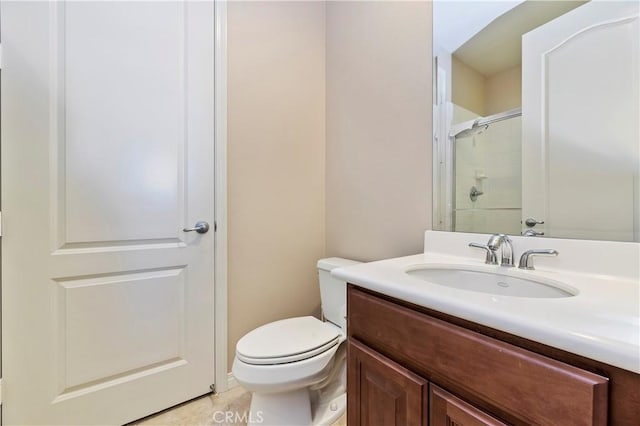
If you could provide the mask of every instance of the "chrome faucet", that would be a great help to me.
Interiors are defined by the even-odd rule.
[[[493,234],[488,241],[487,246],[491,251],[495,253],[500,250],[501,254],[500,259],[501,257],[500,265],[507,267],[514,267],[514,258],[512,242],[508,236],[504,234]]]

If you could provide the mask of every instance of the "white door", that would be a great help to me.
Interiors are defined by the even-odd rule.
[[[1,2],[2,71],[2,150],[1,155],[3,224],[2,247],[2,354],[3,390],[2,419],[5,424],[123,424],[208,392],[213,381],[213,228],[208,233],[182,232],[202,219],[213,226],[214,78],[214,3],[210,2]]]
[[[638,176],[640,167],[639,134],[640,106],[640,31],[637,2],[618,2],[592,1],[538,28],[523,36],[523,231],[525,219],[531,217],[546,223],[535,226],[534,230],[545,232],[546,236],[625,241],[640,241],[640,181]]]

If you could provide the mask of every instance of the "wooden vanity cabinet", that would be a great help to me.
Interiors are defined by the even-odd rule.
[[[348,285],[348,422],[349,426],[368,425],[458,425],[462,426],[489,425],[638,425],[640,420],[640,376],[569,354],[482,326]],[[616,395],[625,399],[611,399],[609,391],[615,383]],[[611,375],[616,382],[610,382]]]

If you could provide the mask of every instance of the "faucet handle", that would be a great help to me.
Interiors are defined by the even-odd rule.
[[[486,253],[485,264],[496,265],[498,264],[496,254],[494,250],[493,250],[487,245],[471,242],[470,244],[469,242],[469,247],[476,248],[478,248],[486,250]]]
[[[533,270],[535,269],[533,263],[533,256],[556,256],[559,254],[557,250],[553,249],[533,249],[524,252],[520,257],[519,266],[520,269]]]

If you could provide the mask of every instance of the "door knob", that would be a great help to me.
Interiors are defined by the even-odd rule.
[[[198,221],[193,228],[183,228],[184,233],[185,232],[190,232],[194,231],[198,233],[203,234],[208,232],[210,228],[209,224],[205,221]]]
[[[525,225],[528,227],[533,227],[538,224],[544,224],[544,221],[539,221],[533,218],[527,218],[525,221]]]

